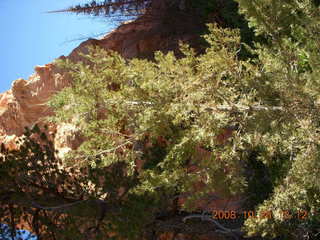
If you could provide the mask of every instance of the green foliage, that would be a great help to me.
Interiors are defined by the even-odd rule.
[[[295,28],[285,22],[280,32],[275,24],[273,36],[269,29],[266,36],[272,43],[271,47],[256,46],[257,50],[248,49],[259,57],[254,60],[243,61],[238,59],[237,54],[240,48],[240,38],[238,30],[222,29],[214,25],[210,25],[210,34],[204,36],[210,46],[203,55],[198,56],[186,45],[180,47],[185,56],[179,60],[171,53],[166,54],[156,53],[154,62],[138,59],[124,61],[118,54],[95,48],[90,48],[90,55],[86,57],[90,64],[65,62],[61,64],[70,69],[74,80],[72,88],[65,89],[51,101],[51,105],[56,111],[55,121],[73,123],[79,128],[86,140],[72,155],[69,160],[72,165],[88,165],[94,168],[107,167],[118,162],[126,162],[128,173],[138,177],[139,183],[129,191],[136,195],[158,194],[158,188],[170,192],[193,192],[193,184],[201,180],[206,184],[204,188],[190,196],[185,206],[185,210],[190,211],[195,210],[192,204],[212,191],[223,191],[226,196],[248,191],[252,195],[251,199],[258,211],[269,210],[277,211],[287,209],[294,211],[308,209],[311,220],[305,221],[303,226],[312,228],[315,221],[315,209],[319,208],[317,197],[319,193],[317,155],[317,142],[319,130],[319,110],[317,94],[318,59],[315,54],[315,47],[318,40],[314,37],[292,39],[290,31],[303,35],[309,32],[299,26]],[[272,219],[247,219],[246,229],[250,235],[259,234],[267,236],[296,234],[292,231],[283,230],[285,225],[291,229],[300,229],[302,222],[284,220],[276,216]],[[222,130],[235,125],[239,126],[230,139],[222,144],[216,141]],[[209,150],[209,157],[199,160],[196,156],[198,147]],[[251,20],[258,32],[268,29],[256,20]],[[186,171],[187,164],[195,164],[199,168],[194,174]],[[155,150],[160,145],[162,150],[147,158],[149,150],[148,143]],[[248,167],[253,173],[251,180],[245,174]],[[141,169],[137,166],[142,153],[144,157]],[[291,18],[294,23],[298,22],[300,14]],[[271,184],[265,188],[259,187],[267,184]],[[247,154],[258,150],[257,154]],[[311,25],[313,31],[317,25]],[[290,10],[282,9],[285,13]]]
[[[191,7],[198,11],[203,18],[205,22],[216,22],[223,27],[236,28],[240,29],[241,41],[247,44],[251,44],[253,40],[257,40],[253,34],[253,30],[248,27],[248,23],[244,16],[239,13],[238,3],[234,0],[223,0],[225,1],[217,0],[188,0]]]
[[[64,121],[74,123],[80,129],[86,140],[70,159],[80,159],[94,167],[109,166],[118,161],[124,161],[131,167],[132,173],[137,171],[135,167],[139,153],[135,146],[138,141],[143,141],[147,135],[151,144],[161,138],[166,142],[157,160],[147,159],[145,165],[146,171],[139,173],[141,183],[137,190],[139,192],[155,191],[159,186],[168,187],[177,187],[186,191],[195,179],[186,175],[184,168],[187,161],[196,151],[191,149],[198,145],[220,149],[225,147],[217,147],[215,138],[219,133],[220,129],[237,120],[233,113],[220,112],[212,113],[206,109],[226,102],[230,100],[237,104],[247,103],[253,95],[248,84],[251,65],[237,60],[237,51],[240,46],[240,39],[235,30],[224,30],[211,26],[212,34],[205,37],[211,46],[203,56],[196,57],[193,51],[186,46],[182,46],[185,57],[179,60],[171,53],[165,55],[159,52],[155,54],[155,62],[135,59],[128,62],[122,60],[118,54],[105,52],[100,49],[91,49],[91,55],[87,56],[90,65],[66,63],[74,79],[74,86],[65,90],[54,98],[50,105],[58,111],[54,120],[58,122]],[[236,176],[237,158],[232,151],[223,153],[219,158],[228,160],[229,164]],[[230,193],[243,187],[243,179],[240,175],[236,178],[227,178],[226,181],[232,189]],[[212,174],[222,168],[212,153],[212,158],[200,164],[211,166],[215,160],[216,165],[208,177],[208,183],[214,180]],[[242,84],[243,74],[249,77]],[[117,86],[117,90],[107,87],[112,85]],[[208,184],[208,188],[213,188],[214,184]],[[243,72],[244,67],[249,70]],[[142,148],[142,152],[149,151]]]
[[[282,105],[292,110],[288,112],[290,118],[280,124],[286,127],[278,134],[277,139],[271,140],[274,146],[269,146],[279,153],[277,158],[266,156],[262,158],[269,166],[272,172],[275,185],[272,196],[257,208],[260,211],[268,209],[274,211],[289,210],[293,213],[303,209],[307,210],[310,218],[298,221],[285,219],[278,213],[275,218],[267,221],[250,219],[245,224],[250,235],[258,233],[269,237],[281,234],[291,239],[295,234],[302,239],[301,231],[306,236],[311,236],[320,219],[316,217],[316,212],[319,207],[318,197],[320,191],[318,178],[319,178],[318,152],[319,114],[318,98],[319,88],[319,26],[319,10],[313,1],[297,1],[293,0],[283,1],[254,1],[238,0],[242,11],[249,20],[251,26],[255,27],[256,33],[265,36],[269,42],[269,48],[259,46],[259,58],[264,67],[262,74],[262,85],[267,84],[279,93],[274,100],[278,101],[283,98]]]
[[[100,239],[111,232],[116,234],[113,238],[144,239],[151,232],[150,240],[160,234],[168,223],[157,217],[178,219],[177,229],[184,224],[178,213],[189,214],[200,209],[195,204],[201,199],[207,198],[210,192],[218,192],[225,197],[246,193],[249,197],[247,205],[255,209],[258,215],[265,211],[272,211],[273,218],[250,218],[245,221],[242,231],[249,236],[272,238],[281,236],[287,239],[314,239],[319,235],[320,183],[319,141],[320,137],[319,66],[320,27],[319,10],[314,1],[304,0],[269,1],[255,0],[238,0],[241,10],[259,35],[268,42],[264,46],[256,42],[255,49],[245,46],[257,58],[244,60],[237,55],[242,47],[239,29],[222,29],[215,24],[209,26],[209,33],[204,36],[210,47],[201,55],[186,45],[181,45],[182,58],[178,58],[172,53],[155,52],[154,61],[138,59],[124,60],[119,54],[92,47],[89,54],[84,56],[85,62],[60,61],[55,63],[68,71],[73,80],[72,86],[63,90],[49,102],[56,113],[50,120],[57,123],[68,123],[76,126],[84,140],[81,146],[64,159],[63,170],[59,169],[51,147],[43,148],[29,139],[19,151],[11,152],[0,146],[4,155],[0,167],[1,195],[10,197],[3,200],[2,214],[19,215],[8,210],[10,200],[21,206],[18,198],[38,199],[38,204],[52,206],[66,202],[65,198],[72,202],[80,200],[81,204],[65,209],[66,218],[55,222],[64,224],[72,235],[83,236],[76,226],[88,227],[88,220],[91,225],[95,238]],[[41,182],[44,192],[63,192],[63,201],[54,195],[43,195],[33,183]],[[26,135],[28,139],[37,134],[44,141],[48,140],[35,125]],[[182,207],[178,206],[176,200],[181,194],[187,195],[187,201]],[[302,211],[307,211],[309,217],[302,219],[297,218]],[[285,218],[282,211],[287,211],[295,217]],[[218,224],[210,221],[211,230],[219,228]],[[188,228],[196,227],[199,222],[190,221]],[[195,190],[194,185],[201,182],[203,187]],[[49,218],[58,212],[48,210]],[[67,182],[58,189],[61,179]],[[40,208],[38,215],[44,214],[44,208]],[[73,175],[64,171],[73,168]]]

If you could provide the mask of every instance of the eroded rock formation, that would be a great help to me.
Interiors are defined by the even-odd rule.
[[[53,64],[46,64],[48,65],[35,67],[35,73],[30,76],[28,80],[20,79],[15,80],[12,84],[12,88],[8,91],[2,94],[0,100],[0,141],[11,148],[14,148],[14,139],[24,133],[24,127],[30,127],[36,123],[43,123],[46,117],[50,115],[52,112],[46,104],[52,95],[64,87],[68,85],[68,81],[64,78],[62,74],[54,70]]]

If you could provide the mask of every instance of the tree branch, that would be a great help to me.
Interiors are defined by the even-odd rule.
[[[46,210],[54,210],[52,211],[63,209],[69,208],[84,202],[89,201],[87,200],[79,200],[81,201],[77,201],[72,203],[63,204],[58,206],[48,207],[43,206],[33,201],[31,201],[32,206],[39,209]]]
[[[209,107],[205,108],[205,110],[210,111],[236,111],[240,112],[259,111],[283,111],[285,110],[283,107],[277,106],[253,105],[252,106],[248,106],[239,104],[233,104],[232,106],[228,105],[219,105],[215,107]],[[127,103],[131,105],[142,105],[140,104],[149,105],[153,105],[153,103],[149,101],[143,102],[145,101],[128,101],[125,103]]]
[[[105,153],[108,153],[116,151],[116,150],[129,144],[132,143],[132,140],[128,140],[130,141],[127,141],[113,148],[105,150],[102,151],[97,153],[97,154],[91,156],[97,156],[101,155]]]
[[[190,219],[196,218],[200,218],[202,222],[203,221],[207,221],[215,224],[216,227],[220,229],[215,230],[216,232],[229,235],[235,238],[235,239],[239,239],[239,236],[243,235],[243,232],[240,231],[242,230],[238,228],[236,229],[232,229],[224,227],[224,226],[214,219],[213,219],[211,215],[196,214],[192,214],[183,218],[183,222],[185,222]]]
[[[223,111],[236,111],[240,112],[259,111],[284,111],[284,109],[283,107],[275,106],[270,106],[256,105],[248,106],[236,104],[232,106],[225,105],[221,105],[216,107],[210,108],[206,108],[207,111],[212,111],[216,110]]]

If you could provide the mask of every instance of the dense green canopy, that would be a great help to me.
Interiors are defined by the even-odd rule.
[[[241,41],[239,29],[222,28],[216,24],[208,25],[209,33],[204,36],[209,45],[204,54],[198,54],[187,45],[181,44],[182,58],[178,58],[172,53],[155,52],[153,60],[136,59],[125,60],[117,53],[94,47],[90,47],[90,54],[84,56],[86,62],[56,61],[58,66],[68,72],[73,80],[72,85],[59,93],[49,102],[56,114],[49,120],[59,124],[66,123],[76,126],[83,141],[82,145],[61,161],[55,157],[53,146],[36,126],[23,141],[21,150],[10,152],[2,147],[0,171],[0,215],[7,216],[4,222],[14,225],[23,214],[28,214],[35,232],[48,239],[157,239],[162,233],[187,234],[195,239],[202,234],[218,233],[226,238],[240,239],[245,236],[260,239],[316,239],[320,234],[320,144],[320,73],[320,11],[315,1],[303,0],[238,0],[241,11],[255,31],[264,41],[249,47]],[[233,221],[214,220],[211,213],[196,206],[198,201],[217,191],[223,192],[223,196],[248,196],[241,210],[252,210],[259,216],[271,211],[272,217],[240,217]],[[244,58],[238,54],[245,47],[251,56]],[[198,159],[199,149],[206,152],[209,157]],[[187,201],[182,205],[177,201],[183,194]],[[219,140],[220,134],[227,131],[229,136]],[[203,183],[202,188],[195,190],[194,186],[199,182]],[[39,145],[35,139],[41,139],[47,147]],[[192,165],[194,170],[188,170]]]

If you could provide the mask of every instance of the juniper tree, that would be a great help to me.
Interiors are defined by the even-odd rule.
[[[247,114],[250,108],[260,111],[269,106],[256,106],[254,99],[255,94],[251,88],[257,67],[247,62],[238,60],[237,53],[240,47],[240,37],[238,31],[210,26],[211,33],[205,37],[211,46],[204,55],[197,56],[195,51],[184,45],[180,49],[186,56],[178,60],[172,53],[164,54],[159,52],[155,54],[155,61],[134,59],[130,61],[124,60],[119,54],[92,48],[90,56],[84,56],[91,64],[64,62],[56,63],[69,71],[73,80],[73,86],[64,90],[53,99],[50,106],[56,110],[56,115],[51,119],[55,122],[68,122],[74,124],[86,140],[79,148],[64,159],[66,166],[85,167],[96,169],[109,167],[120,162],[125,163],[128,176],[137,176],[139,182],[128,191],[135,196],[151,196],[169,207],[171,202],[181,194],[193,192],[193,185],[202,179],[207,185],[196,194],[191,194],[184,208],[178,207],[180,212],[190,213],[198,210],[195,204],[198,200],[207,197],[207,193],[222,189],[226,197],[240,193],[246,186],[245,177],[242,172],[239,152],[235,150],[239,136],[223,145],[215,140],[222,129],[238,125],[241,120],[247,119]],[[196,161],[197,147],[208,150],[210,158]],[[185,170],[190,165],[197,165],[199,170],[193,173]],[[160,206],[156,206],[154,218],[160,213],[166,212]],[[274,106],[270,106],[270,112],[278,110]],[[150,218],[149,227],[154,224]],[[270,115],[269,111],[265,111],[264,115]]]
[[[255,59],[239,60],[237,54],[240,48],[239,35],[234,31],[211,27],[212,34],[206,37],[210,44],[205,54],[199,56],[185,46],[181,49],[186,57],[178,59],[172,54],[155,53],[155,62],[136,59],[126,62],[117,54],[94,50],[89,58],[93,67],[69,63],[65,65],[72,72],[75,82],[74,88],[67,89],[52,102],[57,111],[57,121],[73,121],[85,135],[87,140],[70,159],[82,159],[82,163],[99,168],[120,161],[126,161],[128,173],[137,173],[141,182],[131,191],[137,194],[157,193],[157,189],[165,189],[170,193],[192,192],[193,183],[202,180],[207,185],[196,194],[190,195],[184,210],[191,213],[194,209],[194,203],[222,185],[226,195],[249,193],[252,200],[248,203],[255,208],[258,214],[263,215],[263,211],[272,211],[273,218],[248,218],[243,231],[252,236],[258,235],[270,237],[283,236],[291,239],[318,234],[319,217],[317,213],[319,207],[319,161],[318,157],[319,111],[318,87],[319,71],[319,23],[318,8],[310,1],[239,1],[241,8],[258,34],[262,35],[267,41],[265,45],[258,44],[251,51]],[[137,162],[146,149],[136,147],[137,143],[149,142],[156,144],[160,138],[164,142],[162,154],[151,162],[146,158],[140,171]],[[234,128],[232,137],[222,145],[215,141],[222,129]],[[196,147],[206,149],[210,152],[211,158],[195,162]],[[185,167],[190,163],[198,165],[196,174],[186,172]],[[107,86],[112,83],[117,85],[117,91]],[[301,219],[300,213],[308,213],[308,218]],[[294,218],[286,219],[288,209]],[[69,111],[60,110],[72,103]],[[256,197],[262,188],[262,197]],[[264,174],[257,175],[261,168]],[[266,181],[271,187],[265,188]]]
[[[237,54],[240,48],[240,37],[237,31],[211,26],[211,34],[205,37],[210,45],[205,54],[197,56],[194,51],[185,46],[180,49],[186,56],[178,60],[172,53],[167,54],[155,53],[155,62],[136,59],[127,62],[116,53],[102,51],[101,49],[91,49],[91,55],[86,57],[91,64],[65,62],[61,65],[69,69],[74,81],[74,86],[63,91],[50,103],[57,111],[53,121],[61,122],[65,121],[76,125],[86,139],[79,149],[71,154],[65,161],[72,165],[87,166],[94,168],[102,168],[120,162],[126,162],[128,175],[137,174],[140,183],[129,191],[137,195],[154,194],[158,197],[160,189],[165,191],[169,200],[182,193],[194,192],[193,185],[203,180],[206,186],[195,194],[189,194],[188,202],[179,210],[191,213],[198,210],[195,206],[198,200],[208,197],[208,193],[223,189],[226,196],[248,192],[247,185],[251,183],[245,174],[246,165],[249,165],[250,153],[259,149],[265,149],[264,154],[277,159],[282,153],[287,161],[287,151],[291,150],[284,139],[280,150],[276,151],[270,146],[277,147],[279,138],[279,132],[285,131],[288,127],[281,124],[289,124],[293,121],[290,107],[285,104],[288,99],[282,98],[277,88],[272,88],[268,85],[258,84],[266,79],[263,74],[264,62],[251,60],[243,61],[238,59]],[[235,129],[232,138],[220,145],[216,140],[222,130],[231,127]],[[197,147],[208,150],[210,157],[201,161],[196,161]],[[147,145],[161,147],[158,155],[150,156]],[[194,174],[185,170],[189,164],[198,166],[198,170]],[[275,184],[280,179],[272,179],[271,184]],[[271,168],[266,161],[262,163],[267,168]],[[255,195],[256,189],[251,190],[250,195]],[[278,168],[270,176],[277,175]],[[280,96],[277,102],[273,96]]]
[[[319,19],[319,6],[316,1],[305,0],[301,1],[292,0],[284,1],[256,1],[238,0],[241,10],[249,20],[251,25],[255,27],[256,34],[264,36],[268,39],[269,48],[258,46],[259,64],[263,63],[257,88],[268,87],[266,91],[258,97],[259,101],[280,104],[286,108],[287,116],[284,121],[277,119],[272,120],[273,129],[278,129],[276,134],[267,133],[256,144],[264,147],[260,149],[259,159],[266,165],[273,168],[283,169],[279,172],[273,169],[274,189],[270,197],[257,207],[257,211],[270,210],[276,212],[273,219],[249,219],[246,223],[247,231],[252,235],[258,233],[269,237],[281,234],[299,239],[319,236],[319,212],[320,207],[319,154],[319,65],[320,61],[319,48],[320,44],[319,37],[320,30]],[[297,219],[303,209],[307,212],[309,217]],[[292,220],[283,215],[283,211],[289,211]],[[268,91],[274,91],[273,95],[267,97]],[[280,158],[274,156],[278,154],[288,156]]]
[[[226,124],[224,113],[220,113],[213,119],[210,110],[215,109],[214,101],[223,102],[223,98],[219,94],[210,101],[210,96],[217,91],[209,83],[214,82],[219,85],[220,78],[226,78],[236,82],[241,76],[239,70],[244,62],[237,61],[237,51],[240,41],[236,31],[224,30],[212,27],[213,32],[217,37],[215,41],[212,34],[206,38],[213,45],[206,54],[198,58],[192,50],[185,46],[181,49],[187,57],[178,60],[172,53],[165,55],[157,52],[156,62],[137,59],[127,62],[118,54],[93,48],[90,55],[86,57],[90,64],[66,62],[59,64],[71,73],[73,80],[72,87],[65,89],[52,100],[51,105],[57,112],[52,120],[72,123],[77,127],[86,140],[77,151],[66,157],[63,163],[55,157],[53,146],[35,125],[31,133],[27,132],[19,150],[9,151],[2,146],[1,169],[1,212],[5,223],[17,224],[21,218],[25,217],[25,221],[31,220],[31,227],[35,234],[46,239],[84,239],[90,238],[102,239],[113,234],[117,238],[139,239],[143,238],[150,239],[163,233],[172,231],[170,224],[178,225],[177,233],[205,233],[216,227],[204,223],[204,228],[199,232],[198,226],[183,220],[191,212],[193,208],[179,209],[175,200],[183,192],[187,193],[198,180],[196,173],[187,173],[185,169],[196,153],[194,146],[209,147],[216,142],[212,139],[215,133],[198,128],[206,122],[211,124],[206,126],[217,133]],[[243,185],[243,177],[237,173],[237,179],[223,178],[231,186],[230,195],[239,186]],[[237,161],[217,166],[208,173],[208,177],[224,168],[234,172]],[[199,196],[190,195],[190,207],[196,199],[201,197],[199,191]],[[209,184],[204,192],[214,190],[214,185]],[[34,138],[40,137],[45,144],[41,145]],[[214,123],[220,123],[221,127],[213,128]],[[230,65],[234,66],[231,72],[226,72]],[[194,89],[194,95],[190,95],[189,89]],[[203,161],[204,167],[212,163]],[[15,211],[10,211],[10,206],[14,206]],[[203,96],[203,86],[207,90]],[[213,179],[207,178],[208,184]],[[201,175],[207,175],[201,170]],[[221,161],[226,157],[220,156]]]
[[[85,139],[82,145],[63,159],[63,169],[73,168],[75,172],[85,169],[83,174],[60,190],[68,197],[73,206],[77,206],[77,200],[90,200],[79,207],[88,210],[82,213],[76,207],[67,210],[68,221],[63,221],[64,226],[80,237],[86,237],[75,228],[82,224],[88,230],[102,229],[94,234],[102,238],[112,231],[115,238],[154,239],[164,232],[171,232],[174,225],[175,233],[201,234],[216,231],[227,237],[236,238],[244,234],[255,237],[295,239],[309,239],[318,235],[320,201],[319,130],[319,8],[310,0],[267,1],[253,1],[239,0],[241,9],[259,34],[267,40],[266,45],[256,44],[255,49],[247,48],[255,58],[239,59],[238,54],[241,46],[239,30],[223,29],[214,24],[209,27],[210,33],[205,36],[209,46],[205,53],[200,55],[186,45],[181,46],[184,57],[178,58],[172,53],[155,53],[154,61],[139,59],[125,60],[119,54],[92,47],[84,62],[61,61],[56,63],[70,73],[73,80],[72,85],[55,96],[50,103],[56,114],[50,120],[58,123],[65,122],[75,125]],[[41,155],[40,146],[31,144],[22,153],[2,152],[7,156],[0,164],[2,190],[7,190],[0,201],[16,200],[16,193],[41,199],[30,205],[32,210],[46,210],[54,214],[53,208],[66,204],[66,199],[49,198],[51,202],[46,202],[38,191],[20,180],[20,188],[15,188],[15,176],[23,177],[30,180],[37,179],[38,157],[47,169],[51,162]],[[249,198],[244,206],[256,211],[259,217],[245,219],[244,227],[240,230],[214,219],[197,207],[197,202],[208,197],[209,193],[222,190],[225,196],[247,194]],[[48,187],[50,183],[57,188],[55,174],[49,171],[48,176],[44,174],[43,186]],[[30,158],[32,165],[14,165],[17,155],[21,160]],[[176,205],[176,199],[183,194],[188,197],[184,205]],[[228,138],[217,141],[222,131],[227,129],[230,133]],[[209,156],[200,160],[197,156],[199,148]],[[200,182],[204,184],[196,191],[193,186]],[[9,213],[8,204],[1,211],[5,214]],[[48,225],[42,215],[36,219]],[[268,218],[263,213],[272,211],[272,217]],[[70,176],[62,170],[57,176]],[[98,209],[110,209],[101,215]],[[16,219],[21,212],[16,210]],[[91,205],[103,201],[102,205]],[[242,221],[236,223],[241,227]]]

